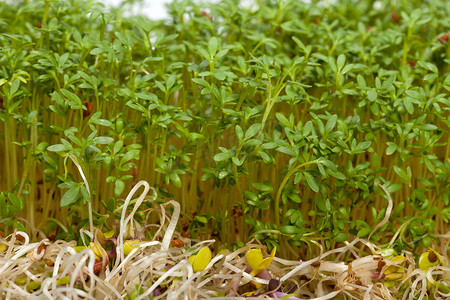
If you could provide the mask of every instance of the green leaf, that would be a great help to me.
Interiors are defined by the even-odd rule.
[[[232,157],[232,161],[234,165],[235,164],[237,166],[241,166],[243,162],[243,160],[241,164],[241,160],[237,157]]]
[[[326,124],[325,129],[327,133],[330,133],[332,131],[336,124],[337,120],[337,115],[334,115],[330,116]]]
[[[307,183],[312,190],[317,193],[319,191],[319,187],[315,179],[310,173],[306,172],[303,172],[304,176],[307,182]]]
[[[388,146],[388,147],[386,151],[386,155],[391,155],[396,151],[398,147],[395,143],[389,142],[388,143],[387,142]]]
[[[311,121],[307,121],[309,122],[306,122],[303,128],[302,133],[304,136],[308,136],[312,131],[313,127],[313,123]]]
[[[81,188],[81,195],[85,202],[90,202],[90,196],[88,191],[85,185],[82,185]]]
[[[245,134],[245,139],[249,139],[256,135],[258,133],[259,133],[262,127],[263,126],[259,123],[254,123],[256,124],[251,125],[247,130]]]
[[[38,113],[38,111],[37,110],[33,110],[35,111],[31,111],[28,115],[27,118],[27,122],[30,123],[32,123]]]
[[[278,147],[277,150],[279,152],[284,153],[293,157],[296,157],[297,155],[297,153],[293,150],[290,148],[282,146],[283,147]]]
[[[110,120],[102,119],[95,119],[97,120],[92,120],[92,123],[97,124],[103,126],[109,127],[112,126],[112,122],[108,121]]]
[[[230,158],[231,156],[232,155],[228,152],[222,152],[224,153],[219,153],[214,156],[214,161],[218,162],[226,160]]]
[[[66,191],[66,192],[61,199],[60,204],[63,207],[65,207],[70,205],[76,201],[79,195],[80,189],[78,186],[75,186]]]
[[[48,151],[56,152],[60,152],[65,151],[67,150],[65,146],[61,144],[54,144],[56,145],[52,145],[48,147],[47,148]]]
[[[400,184],[392,184],[390,185],[386,188],[389,193],[393,193],[397,192],[402,189],[402,185]]]
[[[302,230],[302,229],[295,226],[283,226],[280,228],[280,232],[282,232],[284,234],[292,235],[297,234],[303,231]]]
[[[94,138],[93,142],[96,144],[110,144],[114,142],[114,138],[110,137],[101,136],[99,137]]]
[[[367,95],[369,101],[373,101],[377,99],[377,91],[374,89],[373,89],[369,91]]]
[[[336,61],[338,71],[341,71],[343,68],[345,64],[346,60],[346,58],[344,54],[340,54],[337,59],[337,63]]]
[[[428,62],[422,61],[418,61],[417,64],[421,67],[432,72],[436,74],[439,72],[437,67],[433,64]]]
[[[139,155],[140,151],[138,150],[129,150],[129,151],[125,153],[120,162],[120,165],[122,165],[127,162],[133,159],[139,159]]]
[[[16,78],[11,85],[9,93],[11,94],[9,95],[11,95],[15,94],[18,89],[20,85],[20,80],[17,78]]]
[[[276,117],[279,121],[282,126],[289,128],[293,127],[292,126],[288,119],[282,114],[278,112],[276,113]]]
[[[14,207],[20,210],[22,205],[21,206],[21,202],[20,200],[14,193],[8,192],[8,198]]]
[[[255,189],[265,192],[269,192],[270,194],[273,190],[273,187],[271,185],[260,183],[252,183],[252,185]]]
[[[125,188],[125,183],[121,179],[117,179],[115,182],[114,187],[114,195],[115,197],[119,197],[123,192]]]
[[[366,227],[362,228],[362,229],[358,231],[357,236],[361,238],[361,237],[365,237],[370,234],[370,232],[373,230],[369,227]]]
[[[211,58],[213,58],[216,54],[219,48],[220,44],[220,39],[216,37],[211,37],[208,43],[208,51]]]
[[[420,127],[422,130],[429,131],[436,130],[439,128],[436,125],[432,124],[425,124]]]
[[[333,240],[339,242],[343,242],[348,240],[348,235],[343,233],[338,233],[334,238],[333,236]]]
[[[366,88],[367,84],[366,86],[366,82],[364,78],[365,77],[362,77],[359,73],[357,76],[358,87],[361,89],[362,89]]]
[[[173,183],[175,187],[180,188],[181,188],[182,184],[181,180],[178,174],[176,173],[172,173],[168,176],[170,177],[170,181]]]
[[[158,99],[156,95],[151,93],[138,93],[134,94],[140,99],[146,100],[149,101],[157,101]]]
[[[242,128],[238,125],[236,125],[235,128],[236,135],[239,141],[243,139],[244,135]]]

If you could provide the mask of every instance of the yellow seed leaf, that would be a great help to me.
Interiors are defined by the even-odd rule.
[[[102,257],[107,256],[107,255],[106,251],[102,247],[95,243],[91,242],[89,246],[90,249],[92,249],[95,255],[96,260],[102,260]]]
[[[257,248],[247,251],[246,256],[247,261],[249,266],[254,270],[257,270],[259,266],[263,261],[263,257],[262,252],[260,248]]]
[[[191,265],[192,267],[194,262],[194,261],[197,255],[192,255],[189,257],[189,261]]]
[[[393,273],[385,276],[384,280],[387,281],[398,281],[402,280],[405,276],[406,275],[402,272],[397,272],[399,273]]]
[[[59,285],[62,285],[70,283],[70,278],[69,276],[66,276],[62,277],[58,279],[57,279],[56,283]]]
[[[125,256],[129,254],[133,249],[137,247],[140,241],[139,239],[135,239],[133,240],[129,240],[125,241],[124,246],[123,244],[124,254]]]
[[[394,266],[395,265],[389,266],[387,267],[384,273],[385,274],[391,274],[396,272],[400,270],[399,266],[404,266],[406,261],[406,259],[405,257],[400,255],[401,256],[396,256],[391,259],[390,261],[395,262],[400,262],[399,264]]]
[[[203,271],[209,263],[211,261],[212,255],[211,250],[207,247],[203,247],[198,253],[194,259],[192,265],[194,272]]]
[[[75,249],[74,250],[78,253],[79,253],[85,249],[87,248],[84,246],[77,246],[73,248]]]
[[[115,233],[115,230],[110,230],[112,231],[107,231],[109,232],[104,233],[105,238],[109,238],[108,239],[113,237]]]
[[[276,247],[274,247],[270,255],[270,257],[266,258],[262,261],[258,267],[258,271],[259,270],[267,269],[270,265],[275,255],[276,251]]]
[[[267,269],[270,265],[273,259],[273,257],[270,257],[266,258],[262,261],[258,267],[258,271],[259,270]]]

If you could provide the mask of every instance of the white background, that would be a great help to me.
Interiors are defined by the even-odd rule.
[[[168,19],[168,14],[166,9],[165,4],[173,2],[173,0],[143,0],[142,4],[138,4],[133,10],[133,15],[145,15],[151,19],[155,20]],[[239,4],[240,7],[246,7],[248,8],[255,7],[255,3],[254,0],[241,0]],[[117,6],[123,1],[119,0],[98,0],[106,4],[106,6]],[[219,0],[203,0],[202,3],[207,2],[211,2],[216,3],[221,1]],[[302,0],[305,1],[310,1],[308,0]]]
[[[168,17],[167,11],[164,4],[172,2],[172,0],[144,0],[142,5],[140,4],[134,8],[133,13],[145,15],[152,19],[164,19]],[[115,6],[119,5],[122,0],[100,0],[108,6],[110,5]]]

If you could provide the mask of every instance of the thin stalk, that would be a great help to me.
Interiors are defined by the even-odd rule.
[[[275,200],[275,212],[274,210],[275,218],[275,224],[278,226],[280,223],[280,214],[279,210],[280,206],[280,200],[282,192],[284,188],[284,187],[290,178],[295,172],[301,168],[310,165],[319,163],[318,162],[318,160],[314,160],[312,161],[306,162],[295,167],[290,169],[286,176],[284,178],[277,192],[277,194]]]

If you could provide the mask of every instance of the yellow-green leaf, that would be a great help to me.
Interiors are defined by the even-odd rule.
[[[33,291],[39,289],[41,286],[41,282],[37,281],[33,281],[31,282],[26,286],[26,290],[29,291]]]
[[[431,267],[436,266],[439,264],[440,260],[440,255],[436,252],[434,250],[430,250],[430,251],[423,253],[419,258],[419,268],[425,272]]]
[[[69,276],[66,276],[62,277],[58,279],[57,279],[56,283],[59,285],[62,285],[70,283],[70,278]]]

